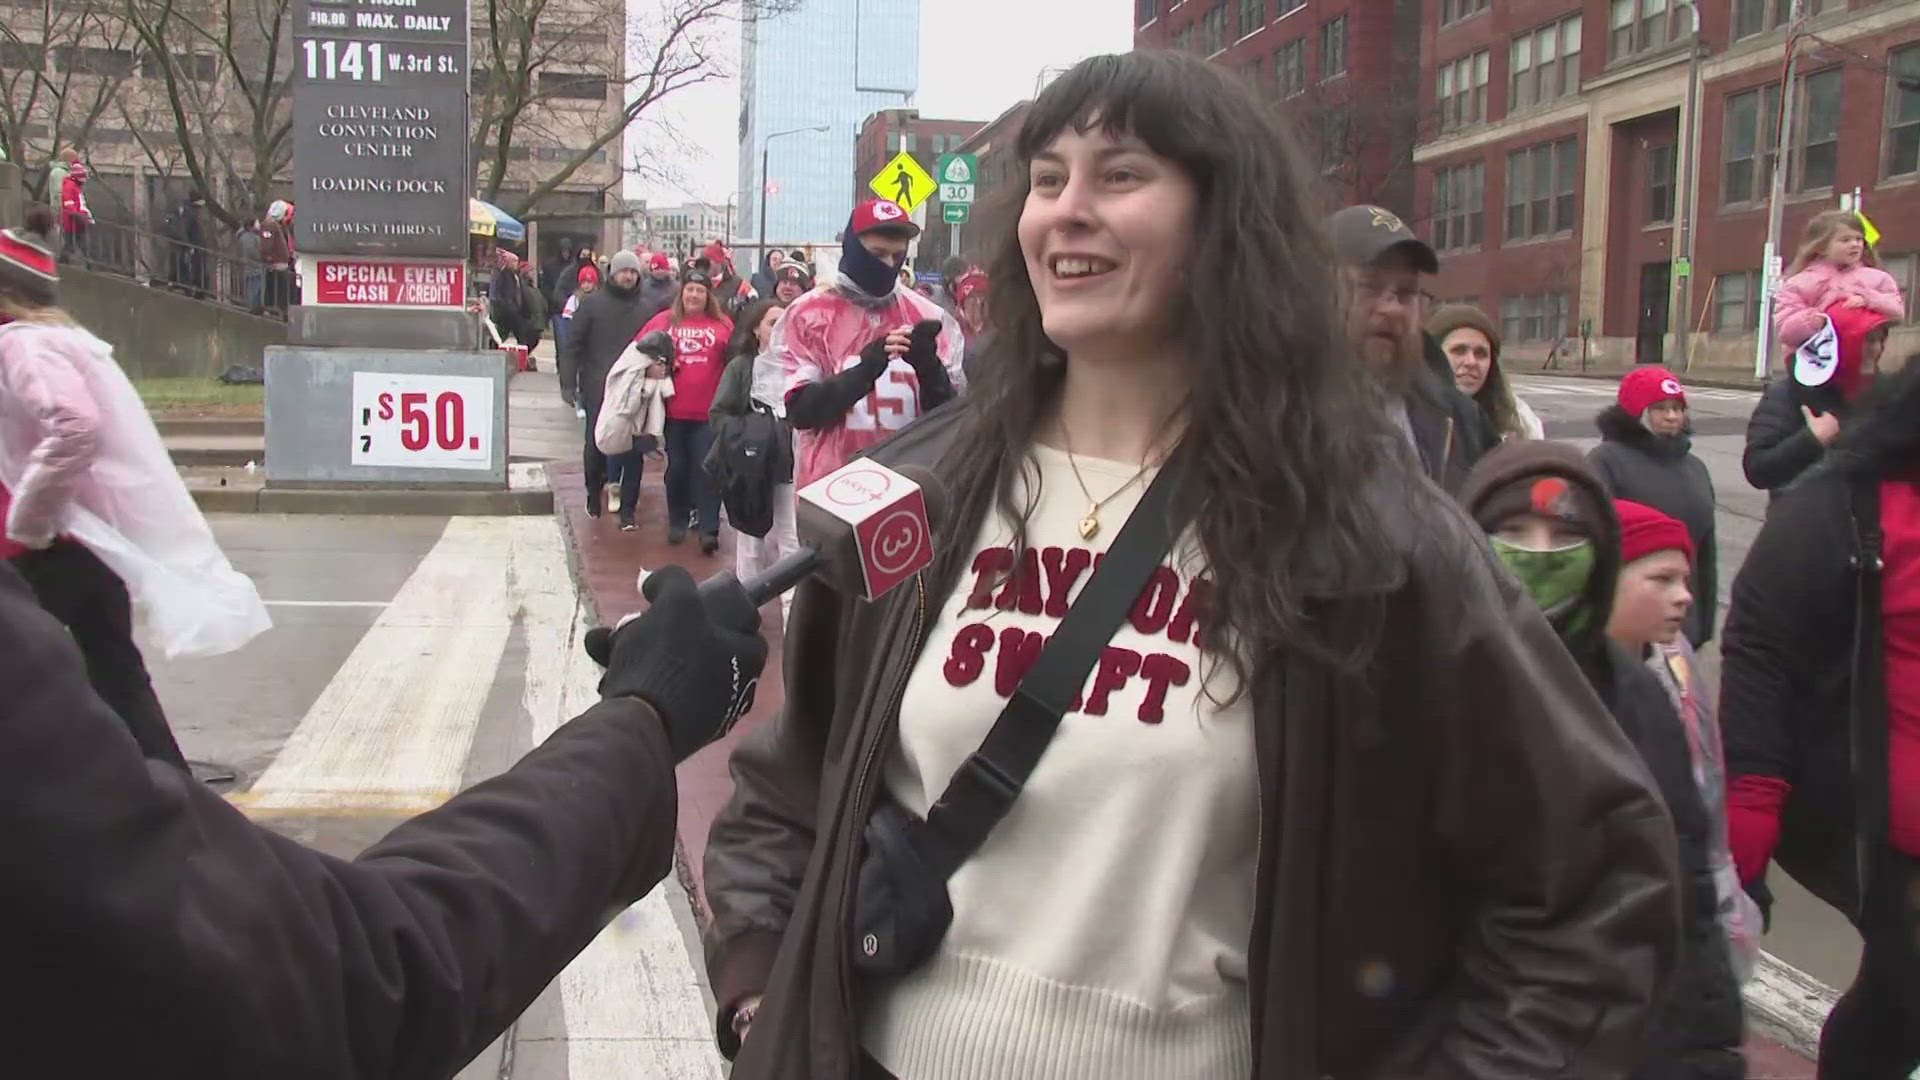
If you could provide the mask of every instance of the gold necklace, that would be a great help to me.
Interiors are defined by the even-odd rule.
[[[1072,449],[1070,435],[1062,423],[1061,430],[1071,470],[1083,494],[1089,501],[1088,513],[1079,521],[1078,530],[1084,541],[1090,541],[1100,530],[1099,514],[1105,505],[1139,481],[1156,463],[1151,460],[1143,464],[1136,473],[1107,496],[1097,500],[1091,495],[1078,468],[1076,458]]]

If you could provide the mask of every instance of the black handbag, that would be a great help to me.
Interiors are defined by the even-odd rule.
[[[1102,652],[1191,516],[1187,500],[1173,501],[1179,470],[1177,452],[1156,475],[1088,582],[1006,704],[980,747],[962,763],[924,821],[881,791],[864,830],[864,850],[854,903],[851,966],[863,976],[895,977],[909,973],[933,956],[953,920],[947,880],[979,847],[1012,806]]]

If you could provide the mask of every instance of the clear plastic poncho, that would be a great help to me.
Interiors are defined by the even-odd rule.
[[[82,542],[122,578],[151,639],[169,658],[219,655],[238,649],[272,625],[252,580],[232,568],[169,457],[150,415],[106,343],[77,326],[15,322],[0,326],[0,481],[13,496],[6,532],[18,539],[42,541],[25,533],[50,531]],[[85,396],[62,405],[61,416],[85,418],[81,437],[48,424],[47,394]],[[84,447],[84,468],[74,468],[73,447]],[[25,521],[44,513],[46,521]]]

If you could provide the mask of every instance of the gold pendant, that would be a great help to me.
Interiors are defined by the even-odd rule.
[[[1089,541],[1096,535],[1101,527],[1096,515],[1098,506],[1090,508],[1088,515],[1079,522],[1079,532],[1083,539]]]

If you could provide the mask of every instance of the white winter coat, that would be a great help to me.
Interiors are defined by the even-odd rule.
[[[646,378],[646,368],[663,361],[640,353],[635,345],[629,344],[609,372],[594,434],[595,445],[604,455],[629,452],[638,436],[652,436],[657,446],[664,432],[665,404],[675,391],[670,377]]]

